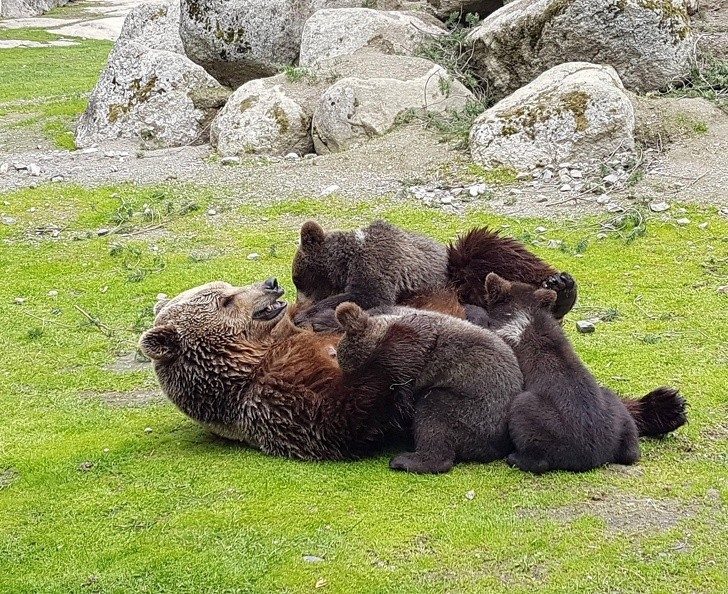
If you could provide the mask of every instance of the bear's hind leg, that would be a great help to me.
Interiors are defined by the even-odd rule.
[[[518,468],[523,471],[538,474],[546,473],[549,469],[548,461],[542,458],[534,457],[522,453],[514,452],[507,457],[507,462],[509,466]]]
[[[419,452],[407,452],[393,457],[390,463],[390,468],[407,472],[419,474],[435,474],[448,472],[454,466],[455,460],[455,456],[454,452],[440,452],[438,457],[431,457],[431,453],[426,454]]]
[[[626,422],[622,430],[622,435],[614,459],[615,463],[626,465],[631,465],[637,462],[641,456],[638,434],[635,423],[631,418],[626,418]],[[625,415],[629,417],[629,412]]]

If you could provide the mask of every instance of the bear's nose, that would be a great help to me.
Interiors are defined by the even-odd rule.
[[[266,289],[271,290],[277,290],[279,289],[279,285],[277,279],[274,277],[267,279],[263,284]]]

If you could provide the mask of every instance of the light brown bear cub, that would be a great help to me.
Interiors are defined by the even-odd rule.
[[[221,282],[210,283],[190,290],[157,305],[154,327],[142,334],[140,349],[150,357],[162,390],[180,410],[215,434],[244,442],[269,454],[308,460],[336,460],[355,459],[378,450],[387,437],[401,432],[413,415],[411,401],[399,399],[402,394],[392,388],[387,372],[391,363],[410,342],[393,337],[367,365],[350,373],[342,372],[334,356],[340,336],[314,333],[294,326],[287,311],[287,304],[277,299],[284,293],[274,278],[248,286],[237,287]]]
[[[343,303],[336,309],[336,316],[345,332],[338,349],[339,364],[345,373],[359,373],[375,362],[388,383],[415,399],[414,433],[415,451],[395,456],[390,463],[391,468],[417,473],[439,473],[449,471],[456,461],[473,461],[488,462],[505,457],[513,450],[507,428],[507,411],[512,398],[522,390],[523,378],[512,350],[493,333],[464,321],[446,315],[401,307],[382,308],[379,314],[370,315],[354,303]],[[386,357],[385,353],[392,353],[391,344],[398,344],[393,357]]]

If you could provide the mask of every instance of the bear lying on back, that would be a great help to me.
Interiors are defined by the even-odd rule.
[[[210,283],[190,290],[157,305],[154,327],[143,333],[140,349],[153,360],[153,367],[163,392],[180,410],[215,434],[244,442],[269,454],[308,460],[340,460],[357,458],[377,450],[388,437],[398,434],[409,425],[412,415],[412,402],[401,398],[403,394],[392,388],[388,375],[391,363],[410,342],[394,337],[369,359],[368,365],[351,373],[343,373],[335,358],[339,336],[314,333],[294,326],[286,311],[286,304],[277,299],[284,293],[275,279],[237,288],[221,282]]]
[[[488,327],[505,340],[513,349],[524,377],[524,391],[515,397],[510,407],[508,427],[516,451],[508,456],[509,463],[523,470],[538,473],[554,470],[584,471],[609,463],[632,464],[640,458],[639,433],[655,435],[676,429],[685,422],[685,402],[674,389],[658,388],[640,401],[632,402],[629,410],[616,394],[599,386],[593,376],[575,353],[563,329],[550,312],[556,297],[555,292],[505,280],[494,274],[489,274],[486,281]]]
[[[325,232],[317,223],[310,221],[302,225],[300,246],[294,258],[292,277],[298,291],[299,304],[309,306],[296,317],[296,324],[315,323],[317,316],[348,300],[366,309],[384,305],[401,304],[409,299],[446,289],[453,291],[462,303],[483,306],[483,282],[490,271],[509,279],[558,290],[558,298],[552,312],[560,319],[570,310],[576,299],[576,284],[568,274],[561,274],[530,252],[519,242],[484,228],[474,229],[447,247],[429,238],[399,228],[385,221],[377,220],[365,228],[349,232],[339,231]]]
[[[387,381],[401,391],[415,396],[416,406],[413,426],[416,451],[399,455],[392,459],[390,466],[395,469],[418,473],[437,473],[450,471],[456,460],[488,462],[505,457],[512,449],[507,428],[507,411],[512,398],[522,390],[523,379],[516,359],[511,349],[493,333],[462,320],[446,315],[401,307],[384,308],[372,316],[353,303],[344,303],[337,308],[336,315],[345,333],[338,347],[339,364],[344,372],[353,373],[370,367],[372,361],[380,361],[379,366]],[[398,351],[388,360],[383,353],[390,352],[393,341],[398,344]]]

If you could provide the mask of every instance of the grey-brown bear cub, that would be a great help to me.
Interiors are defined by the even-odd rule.
[[[598,385],[594,377],[578,357],[561,326],[550,313],[557,294],[549,289],[535,289],[530,285],[506,281],[492,272],[486,279],[488,326],[512,348],[518,360],[524,379],[524,391],[516,396],[511,405],[508,425],[515,452],[508,456],[508,463],[525,471],[541,473],[551,470],[586,471],[608,463],[633,464],[641,457],[637,434],[657,435],[679,427],[685,422],[685,402],[674,389],[660,387],[638,401],[623,401],[614,393]]]
[[[493,333],[464,321],[446,315],[401,307],[382,308],[380,314],[371,315],[353,303],[343,303],[336,309],[336,316],[345,333],[338,347],[337,355],[341,369],[346,373],[366,368],[371,360],[379,359],[379,369],[394,388],[411,393],[417,401],[413,425],[415,451],[398,455],[391,460],[391,468],[416,473],[440,473],[449,471],[456,461],[474,461],[489,462],[506,456],[512,449],[507,428],[507,411],[513,396],[522,391],[523,379],[517,361],[511,349]],[[377,354],[394,340],[398,345],[397,353],[386,362]]]

